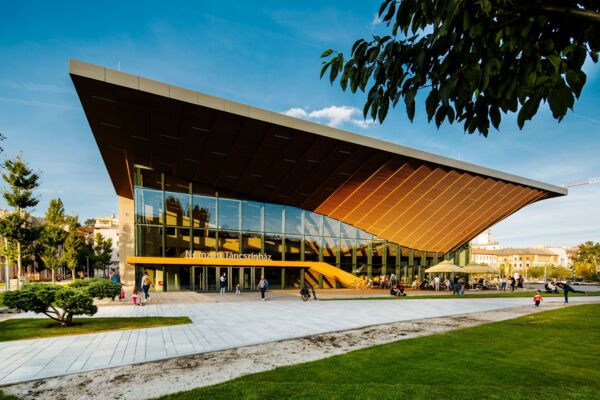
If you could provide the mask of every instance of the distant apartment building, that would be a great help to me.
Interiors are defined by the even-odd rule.
[[[562,261],[559,255],[550,249],[542,248],[508,248],[492,250],[482,249],[474,247],[471,254],[473,262],[487,264],[496,268],[500,267],[521,268],[541,267],[547,265],[560,266]]]
[[[94,226],[94,236],[99,233],[106,239],[110,238],[112,241],[112,249],[113,249],[111,261],[116,267],[119,263],[119,220],[115,218],[114,214],[109,217],[97,217]]]

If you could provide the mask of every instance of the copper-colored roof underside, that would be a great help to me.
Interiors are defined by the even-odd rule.
[[[363,229],[383,239],[416,249],[446,253],[465,243],[490,226],[529,204],[542,199],[564,194],[449,166],[398,153],[309,132],[224,110],[197,104],[102,80],[77,75],[72,72],[72,78],[117,194],[132,198],[132,166],[139,164],[194,182],[204,193],[295,206],[329,216]]]

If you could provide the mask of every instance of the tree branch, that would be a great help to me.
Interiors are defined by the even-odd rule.
[[[582,9],[562,7],[546,5],[542,5],[541,9],[549,13],[558,14],[565,16],[571,16],[580,18],[588,20],[595,23],[600,23],[600,13],[594,11]]]

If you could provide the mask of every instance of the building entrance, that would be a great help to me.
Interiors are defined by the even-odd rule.
[[[219,290],[220,284],[220,277],[224,272],[226,275],[227,291],[235,291],[238,284],[241,291],[251,291],[255,290],[263,270],[261,267],[234,267],[212,266],[191,266],[189,269],[189,274],[192,285],[189,289],[200,292],[214,292]]]

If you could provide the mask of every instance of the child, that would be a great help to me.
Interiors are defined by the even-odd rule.
[[[236,295],[240,295],[241,293],[239,284],[237,284],[236,287]]]
[[[135,305],[142,305],[141,302],[142,301],[138,302],[138,289],[137,287],[133,289],[132,297],[132,303]]]
[[[533,298],[534,303],[535,301],[535,306],[538,307],[543,299],[541,295],[539,289],[538,291],[537,289],[536,294]]]

